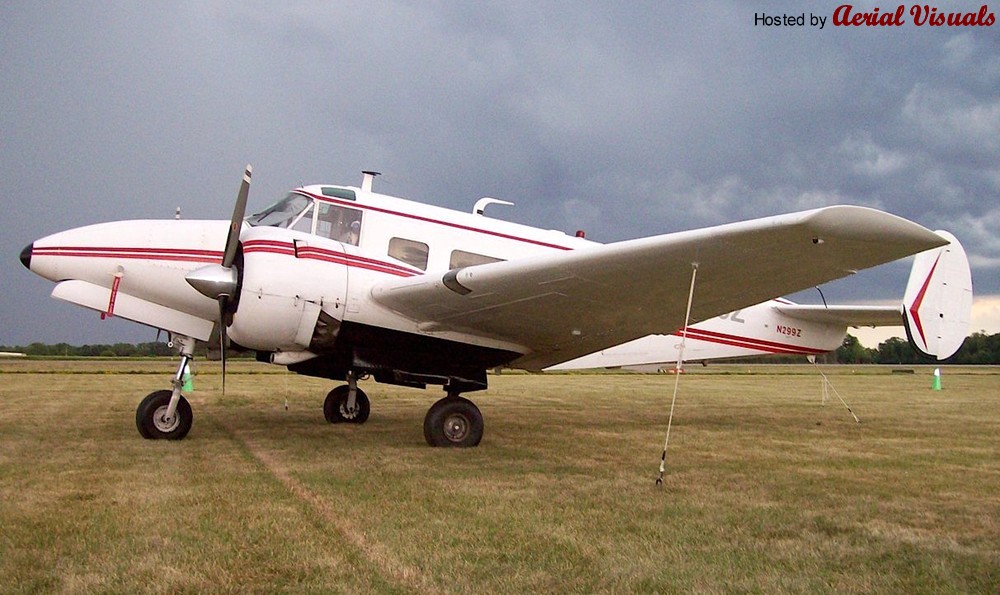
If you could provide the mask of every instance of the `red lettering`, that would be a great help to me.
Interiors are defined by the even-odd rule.
[[[977,12],[954,12],[946,13],[939,11],[937,7],[926,4],[922,5],[915,4],[909,7],[909,12],[916,26],[929,26],[933,27],[948,26],[952,27],[961,26],[993,26],[997,20],[994,13],[989,11],[988,5],[982,5]],[[852,4],[842,4],[835,9],[832,20],[834,26],[851,26],[855,27],[868,26],[902,26],[906,23],[903,17],[907,11],[905,5],[900,5],[892,12],[880,12],[879,8],[875,7],[869,12],[855,12]]]
[[[942,16],[940,23],[937,20],[937,9],[928,5],[913,5],[910,10],[911,17],[913,16],[915,25],[920,26],[928,25],[931,26],[940,26],[944,20]]]
[[[980,19],[980,24],[983,26],[992,26],[995,22],[995,14],[991,12],[987,13],[988,8],[984,4],[979,11]]]
[[[844,26],[850,24],[848,21],[852,9],[853,9],[852,5],[841,5],[834,11],[833,18],[833,24],[836,26]]]
[[[901,26],[906,22],[901,18],[905,12],[905,5],[899,5],[893,14],[893,18],[891,23],[887,23],[896,26]]]
[[[880,9],[876,7],[870,12],[860,12],[852,14],[853,6],[848,4],[839,6],[834,12],[833,21],[834,26],[902,26],[905,22],[902,18],[905,11],[905,5],[899,5],[893,13],[880,13]]]
[[[978,12],[970,12],[964,13],[954,12],[945,14],[938,12],[938,8],[926,5],[913,5],[909,11],[914,20],[915,25],[920,26],[928,25],[933,27],[946,26],[992,26],[996,20],[995,14],[989,11],[987,5],[981,6]]]

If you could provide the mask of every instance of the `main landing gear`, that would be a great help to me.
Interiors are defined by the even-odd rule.
[[[172,390],[155,391],[146,396],[140,403],[136,411],[136,425],[141,437],[148,439],[158,439],[179,440],[185,437],[191,429],[193,421],[193,414],[189,403],[181,394],[184,372],[193,357],[195,340],[188,337],[176,337],[172,340],[178,344],[181,357],[180,365],[172,381]]]
[[[425,439],[430,446],[441,447],[473,447],[478,445],[482,438],[484,430],[483,416],[477,406],[471,401],[458,395],[451,394],[433,404],[427,413],[424,422],[424,433]]]
[[[449,392],[447,396],[434,403],[426,414],[423,426],[425,440],[431,447],[474,447],[480,443],[484,430],[484,423],[482,413],[474,403],[455,392]],[[323,408],[325,419],[330,423],[347,423],[362,424],[366,422],[370,413],[370,402],[367,396],[357,385],[357,375],[352,372],[347,375],[348,384],[333,389],[326,397]]]

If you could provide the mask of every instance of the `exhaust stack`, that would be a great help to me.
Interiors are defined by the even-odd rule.
[[[362,192],[372,192],[372,187],[373,181],[376,176],[381,175],[380,172],[366,170],[361,173],[363,173],[363,179],[361,188]]]

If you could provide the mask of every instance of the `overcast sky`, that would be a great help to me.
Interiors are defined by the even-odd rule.
[[[229,218],[244,164],[255,165],[250,210],[262,208],[290,188],[306,183],[360,184],[362,168],[383,171],[375,190],[465,211],[482,195],[512,200],[517,207],[494,207],[489,214],[545,228],[585,229],[592,240],[612,241],[839,203],[877,207],[959,236],[970,255],[977,296],[1000,295],[1000,22],[990,27],[915,27],[833,27],[831,16],[841,2],[763,2],[767,15],[805,14],[805,27],[765,27],[754,22],[764,9],[745,2],[330,2],[47,2],[7,0],[0,4],[0,190],[4,215],[0,344],[65,341],[74,344],[153,340],[156,332],[124,321],[99,322],[97,314],[48,298],[53,285],[22,268],[17,258],[23,246],[44,235],[85,224],[131,218],[170,218],[179,205],[185,218]],[[902,298],[909,262],[874,269],[826,288],[827,299],[841,303]],[[978,10],[982,2],[948,2],[941,8]],[[827,19],[823,30],[809,25],[811,14]]]

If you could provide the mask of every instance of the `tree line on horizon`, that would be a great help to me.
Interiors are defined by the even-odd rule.
[[[860,344],[856,338],[848,333],[842,345],[835,353],[837,363],[854,364],[924,364],[937,362],[916,351],[908,340],[897,337],[893,337],[879,344],[877,349],[866,348]],[[1000,333],[988,335],[983,331],[969,335],[957,353],[941,363],[959,365],[1000,365]]]
[[[66,343],[48,344],[35,342],[25,346],[0,346],[0,351],[22,353],[28,356],[43,357],[170,357],[178,355],[176,351],[164,342],[150,342],[134,344],[124,343],[72,346]],[[896,365],[925,364],[937,362],[918,353],[907,340],[896,337],[891,338],[879,344],[877,348],[865,348],[854,335],[847,334],[842,345],[835,351],[817,357],[818,361],[829,364],[892,364]],[[989,335],[981,331],[969,336],[955,355],[942,363],[960,365],[1000,365],[1000,333]],[[760,363],[801,363],[802,356],[761,356],[752,358],[743,358],[732,361]],[[238,352],[234,350],[229,354],[233,357],[254,358],[254,352]],[[206,355],[206,345],[200,344],[195,355],[204,359]]]

